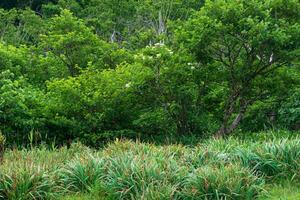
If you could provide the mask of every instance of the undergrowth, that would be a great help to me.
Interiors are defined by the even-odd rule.
[[[72,145],[70,149],[64,148],[49,150],[45,148],[34,148],[30,150],[10,150],[5,153],[3,163],[0,168],[0,199],[56,199],[68,195],[96,193],[100,195],[102,199],[200,199],[254,199],[266,192],[265,186],[281,180],[288,180],[299,181],[300,159],[300,139],[296,137],[291,139],[274,139],[267,142],[258,141],[254,142],[233,138],[223,139],[211,139],[192,147],[181,145],[157,145],[130,141],[126,140],[122,141],[117,140],[99,152],[77,144]]]

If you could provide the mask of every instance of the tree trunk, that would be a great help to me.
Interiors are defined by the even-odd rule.
[[[177,124],[176,122],[177,130],[177,134],[179,135],[183,135],[189,133],[190,131],[188,120],[187,105],[186,105],[184,100],[182,101],[181,102],[181,110],[178,117],[177,118]]]
[[[234,101],[232,101],[226,110],[224,115],[223,122],[219,130],[215,133],[215,137],[223,137],[229,134],[237,128],[243,117],[249,104],[249,101],[242,99],[240,99],[239,103],[239,111],[236,117],[230,125],[229,122],[229,121],[232,116],[234,113],[234,105],[237,103]]]
[[[229,102],[226,107],[225,110],[224,117],[223,115],[223,120],[222,124],[220,128],[215,134],[215,136],[219,138],[220,137],[222,137],[226,135],[228,131],[227,129],[229,121],[234,111],[234,107],[236,103],[236,101],[234,97],[235,96],[231,96]]]
[[[228,126],[227,133],[225,134],[229,134],[230,133],[237,128],[244,115],[244,112],[240,112],[240,114],[239,112],[235,119],[229,127]]]

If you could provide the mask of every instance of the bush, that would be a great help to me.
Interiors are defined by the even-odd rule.
[[[279,110],[279,121],[287,127],[287,128],[299,130],[300,128],[300,89],[294,89],[296,90],[290,92],[292,93],[290,94],[288,99],[284,102]]]

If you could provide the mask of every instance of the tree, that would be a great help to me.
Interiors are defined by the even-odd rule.
[[[271,76],[274,71],[282,67],[293,67],[292,62],[297,56],[295,55],[300,46],[300,27],[299,20],[300,6],[298,2],[294,0],[282,1],[270,1],[248,0],[235,1],[233,0],[217,0],[215,1],[207,1],[204,7],[183,25],[177,32],[177,40],[181,46],[185,46],[194,56],[200,67],[209,71],[210,74],[218,74],[216,82],[222,83],[226,97],[222,107],[223,113],[222,124],[216,134],[222,136],[230,133],[237,127],[247,110],[249,106],[259,99],[263,99],[267,94],[267,91],[263,90],[264,81]]]
[[[142,64],[147,69],[151,69],[151,74],[140,89],[141,96],[140,101],[142,111],[140,115],[134,122],[135,125],[140,128],[141,132],[151,134],[176,134],[181,135],[198,132],[198,134],[204,130],[199,130],[199,126],[204,126],[195,117],[199,107],[195,106],[199,97],[197,92],[199,88],[199,86],[196,82],[194,75],[195,67],[187,64],[191,59],[189,55],[185,54],[179,54],[173,51],[162,43],[158,43],[152,46],[149,46],[141,50],[136,56],[136,62]]]
[[[0,39],[10,44],[16,45],[27,44],[37,44],[37,39],[39,34],[43,33],[45,24],[40,16],[36,15],[34,11],[28,9],[22,10],[10,9],[12,10],[5,10],[0,8]]]
[[[89,63],[93,63],[93,65],[101,69],[113,68],[119,61],[119,57],[126,58],[126,53],[116,45],[108,43],[98,38],[98,36],[93,33],[92,29],[86,26],[83,21],[73,16],[69,10],[62,10],[61,14],[52,18],[49,23],[49,29],[46,34],[41,36],[41,41],[39,45],[42,54],[47,51],[47,56],[54,57],[63,63],[69,71],[69,76],[75,76],[79,74],[81,70],[86,68]]]

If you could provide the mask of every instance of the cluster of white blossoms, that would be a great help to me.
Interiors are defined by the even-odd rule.
[[[131,82],[130,82],[126,84],[125,83],[125,88],[127,88],[131,87]]]
[[[166,50],[172,55],[173,53],[174,52],[169,49]]]
[[[191,70],[194,70],[195,68],[196,63],[187,63],[188,66],[191,66]]]
[[[173,52],[173,51],[166,47],[164,43],[155,43],[154,45],[150,45],[149,47],[149,45],[145,47],[155,49],[156,48],[160,48],[164,47],[172,56]]]
[[[144,60],[148,57],[143,54],[137,54],[139,55],[134,55],[134,59],[136,60],[140,58],[143,60]]]
[[[158,48],[162,48],[162,46],[165,53],[159,53],[159,51],[156,55],[152,56],[149,56],[145,55],[142,53],[141,53],[134,55],[134,59],[151,60],[155,58],[161,58],[166,52],[170,54],[171,56],[173,53],[173,51],[168,48],[162,43],[156,43],[156,44],[148,46],[145,47],[147,48],[154,49]]]
[[[156,47],[161,47],[165,46],[164,43],[157,43],[153,45]]]

